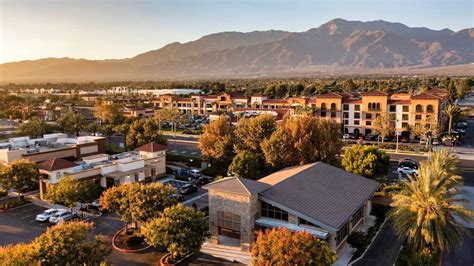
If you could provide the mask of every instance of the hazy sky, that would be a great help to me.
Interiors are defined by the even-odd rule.
[[[366,21],[380,19],[400,22],[410,26],[424,26],[434,29],[450,28],[455,31],[474,26],[474,0],[468,0],[324,0],[320,1],[296,0],[174,0],[166,1],[118,0],[0,0],[0,63],[5,62],[48,57],[69,57],[95,59],[131,57],[142,52],[157,49],[170,42],[185,42],[197,39],[206,34],[224,31],[246,31],[276,29],[291,31],[305,31],[335,18]]]

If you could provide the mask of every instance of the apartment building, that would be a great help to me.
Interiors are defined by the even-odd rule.
[[[102,153],[94,155],[82,157],[80,160],[72,161],[56,157],[49,160],[38,163],[37,166],[41,175],[40,188],[40,192],[41,198],[46,192],[49,186],[57,184],[64,176],[72,176],[77,179],[82,180],[95,180],[100,183],[101,187],[106,188],[126,183],[141,182],[153,180],[166,174],[166,146],[154,143],[150,143],[140,147],[133,151],[112,155]]]
[[[141,107],[133,105],[128,105],[123,108],[123,112],[124,117],[139,118],[144,118],[153,117],[154,115],[155,110],[154,107]]]
[[[57,158],[79,159],[83,157],[103,153],[105,150],[105,138],[93,136],[83,136],[71,138],[63,133],[56,133],[54,134],[46,134],[41,138],[32,139],[28,136],[22,137],[10,138],[6,143],[0,143],[0,164],[8,164],[14,161],[14,160],[25,159],[32,162],[39,162],[46,161]]]
[[[259,110],[295,110],[303,108],[312,108],[320,118],[340,123],[344,133],[350,133],[366,135],[373,131],[373,121],[382,114],[387,115],[391,118],[398,135],[409,135],[408,129],[425,119],[430,119],[439,124],[442,122],[442,113],[447,95],[447,90],[433,89],[417,95],[402,93],[391,94],[379,91],[372,91],[363,93],[331,92],[315,96],[310,99],[303,97],[296,97],[285,99],[270,99],[260,94],[246,96],[236,93],[223,93],[216,95],[193,95],[187,98],[178,97],[174,95],[163,95],[153,102],[157,108],[171,108],[179,110],[184,113],[195,114],[210,114],[220,111],[235,111],[248,109]]]

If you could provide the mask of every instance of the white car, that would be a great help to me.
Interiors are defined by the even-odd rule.
[[[74,211],[74,213],[69,212],[66,210],[59,210],[58,212],[49,218],[49,223],[52,224],[57,224],[63,221],[68,221],[72,219],[77,217],[77,215]]]
[[[36,220],[40,222],[44,222],[49,220],[49,218],[58,212],[58,209],[48,209],[43,212],[43,213],[36,215]]]
[[[418,170],[410,167],[404,166],[400,167],[398,167],[397,172],[400,173],[407,175],[414,175],[418,174]]]

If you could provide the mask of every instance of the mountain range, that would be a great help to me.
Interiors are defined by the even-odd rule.
[[[304,32],[269,31],[237,32],[225,32],[208,35],[197,40],[185,43],[171,43],[159,49],[143,53],[131,58],[111,60],[94,60],[63,58],[49,58],[0,64],[0,82],[39,81],[100,81],[123,80],[148,80],[159,79],[280,75],[300,73],[312,74],[391,73],[413,72],[414,68],[421,73],[429,73],[431,69],[461,69],[461,74],[474,75],[474,27],[455,32],[448,29],[438,30],[416,27],[381,20],[366,22],[335,19]]]

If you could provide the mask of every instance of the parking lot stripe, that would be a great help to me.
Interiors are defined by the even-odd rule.
[[[189,154],[193,155],[198,153],[197,152],[192,152]]]
[[[32,205],[34,203],[30,203],[23,205],[9,209],[9,211],[17,210],[18,209]]]
[[[187,153],[187,151],[181,151],[182,154]]]
[[[15,216],[14,217],[22,215],[26,213],[32,212],[36,212],[41,210],[42,209],[37,207],[33,209],[22,210],[24,211],[12,213],[11,216]]]

